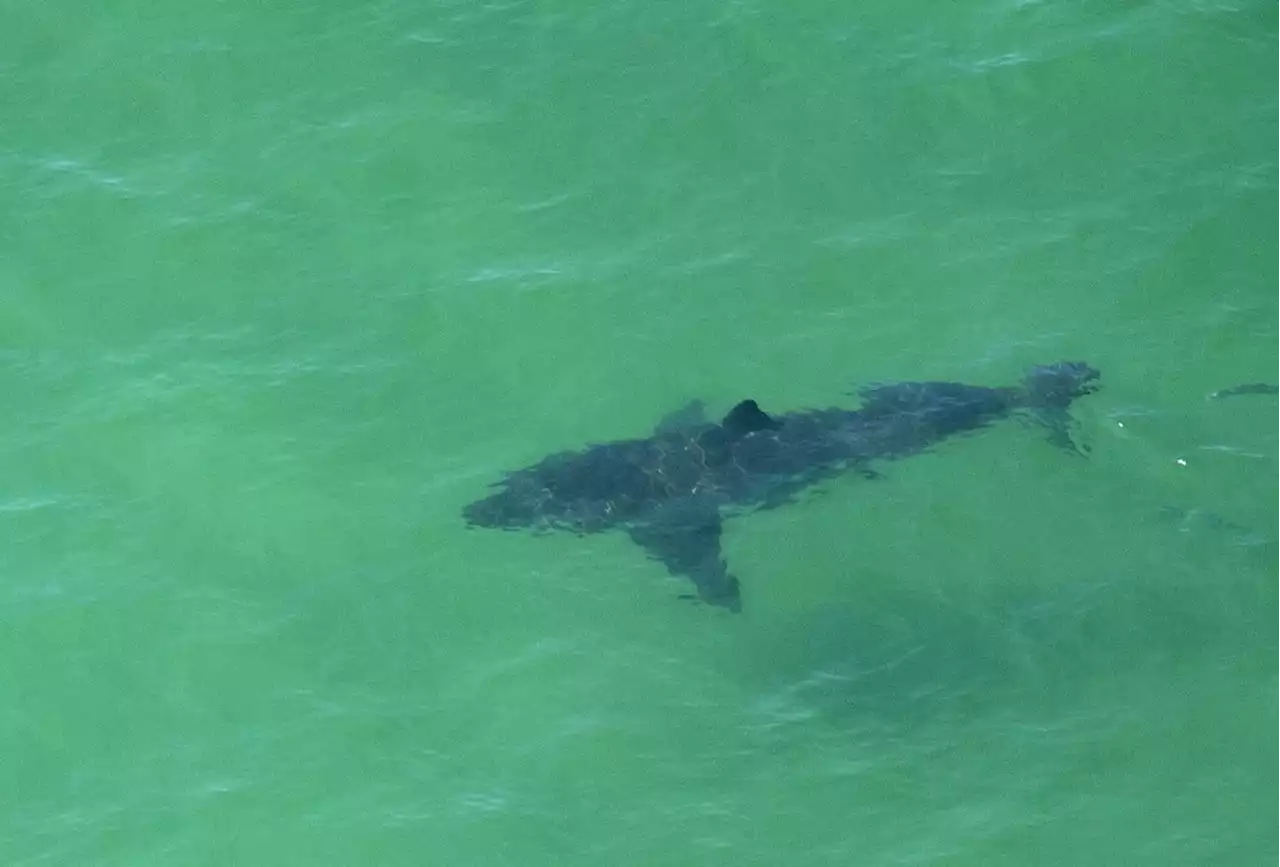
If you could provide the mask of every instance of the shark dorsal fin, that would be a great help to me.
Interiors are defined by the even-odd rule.
[[[756,431],[781,428],[781,424],[761,410],[755,400],[747,399],[733,407],[723,420],[720,426],[734,439]]]

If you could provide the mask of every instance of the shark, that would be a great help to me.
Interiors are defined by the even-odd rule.
[[[752,399],[741,400],[720,421],[708,421],[702,401],[695,401],[663,418],[648,436],[602,443],[549,455],[534,465],[505,474],[489,495],[464,507],[463,518],[470,527],[540,532],[565,531],[580,534],[621,531],[672,574],[690,579],[697,593],[688,596],[735,613],[742,610],[741,581],[728,570],[721,546],[725,518],[793,502],[804,490],[846,472],[879,479],[878,464],[919,454],[948,439],[976,432],[1008,417],[1023,416],[1044,427],[1051,443],[1079,456],[1086,452],[1072,440],[1071,403],[1099,388],[1100,372],[1084,362],[1066,361],[1032,367],[1015,386],[991,387],[944,381],[900,382],[863,387],[857,408],[827,407],[769,415]]]

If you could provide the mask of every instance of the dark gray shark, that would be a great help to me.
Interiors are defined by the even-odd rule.
[[[1280,389],[1277,385],[1263,382],[1254,382],[1216,391],[1209,395],[1209,399],[1215,400],[1242,395],[1275,395],[1280,394]]]
[[[1083,362],[1063,362],[1033,368],[1018,386],[992,388],[948,382],[904,382],[861,389],[862,406],[855,410],[827,408],[769,416],[751,399],[737,404],[719,424],[704,420],[698,401],[662,421],[651,436],[590,446],[586,450],[553,454],[533,466],[508,474],[495,493],[464,508],[464,517],[471,526],[508,529],[567,530],[582,534],[620,528],[672,573],[692,579],[702,600],[737,612],[741,606],[740,582],[728,572],[721,553],[722,520],[726,512],[781,505],[809,486],[850,469],[875,478],[872,462],[911,456],[950,436],[975,431],[1013,413],[1024,413],[1044,424],[1054,444],[1078,453],[1069,435],[1067,409],[1073,400],[1096,390],[1099,373]]]

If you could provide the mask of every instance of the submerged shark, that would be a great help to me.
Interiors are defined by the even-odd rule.
[[[905,382],[863,388],[858,409],[824,408],[770,416],[752,400],[741,401],[718,423],[706,420],[698,401],[663,419],[649,437],[593,445],[583,450],[553,454],[533,466],[507,474],[495,493],[464,508],[464,517],[470,526],[507,529],[565,530],[583,534],[620,529],[671,572],[692,579],[701,600],[737,612],[742,606],[739,580],[728,572],[720,549],[724,515],[784,504],[805,488],[850,469],[874,479],[873,461],[910,457],[953,435],[975,431],[1012,414],[1024,414],[1044,424],[1054,445],[1079,453],[1069,435],[1068,407],[1077,398],[1097,390],[1099,372],[1083,362],[1063,362],[1032,368],[1017,386],[992,388],[949,382]]]

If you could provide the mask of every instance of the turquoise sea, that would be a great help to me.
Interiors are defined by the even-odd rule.
[[[1277,403],[1273,394],[1207,400],[1214,390],[1277,378],[1277,5],[1253,0],[997,0],[477,2],[66,3],[0,2],[0,625],[0,865],[32,865],[383,865],[684,867],[1273,865],[1277,860]],[[459,513],[503,474],[555,451],[648,433],[657,418],[695,397],[718,413],[749,396],[771,412],[844,403],[861,384],[921,378],[1011,384],[1033,363],[1082,359],[1102,369],[1104,389],[1074,407],[1087,459],[1052,448],[1036,428],[1011,422],[882,468],[883,481],[844,476],[792,506],[730,520],[724,549],[745,590],[741,616],[678,600],[687,589],[622,536],[469,531]]]

